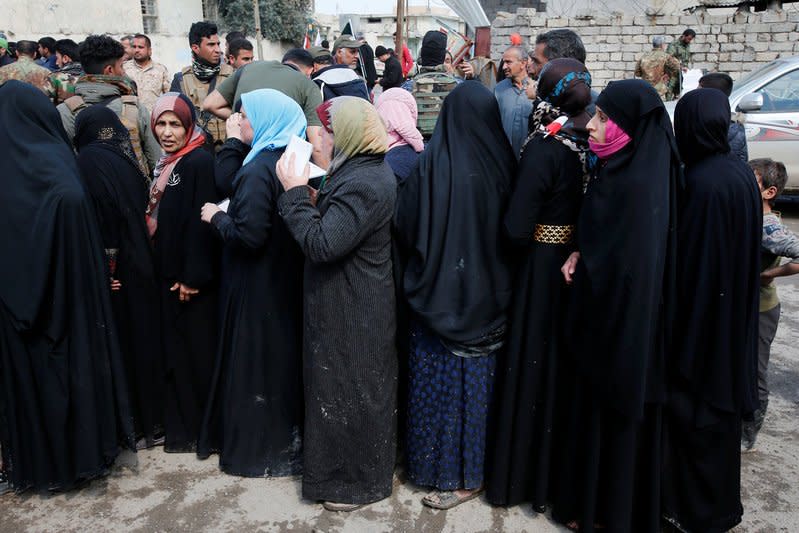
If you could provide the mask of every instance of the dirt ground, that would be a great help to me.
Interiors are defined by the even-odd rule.
[[[326,512],[318,505],[301,499],[299,478],[245,479],[225,475],[218,470],[215,458],[200,462],[192,454],[166,454],[159,449],[121,456],[109,477],[94,481],[81,490],[55,496],[34,494],[0,496],[0,532],[89,532],[112,531],[158,532],[209,531],[322,532],[537,532],[564,531],[545,516],[535,514],[528,505],[505,509],[493,508],[482,499],[476,499],[450,511],[433,511],[422,506],[420,500],[426,491],[395,478],[395,489],[391,498],[350,514]],[[758,451],[744,456],[742,464],[742,489],[745,512],[743,522],[735,532],[799,532],[799,334],[799,281],[798,277],[779,280],[783,316],[773,348],[770,369],[771,398],[764,428],[758,441]],[[793,230],[799,232],[799,207],[784,210],[786,220]]]

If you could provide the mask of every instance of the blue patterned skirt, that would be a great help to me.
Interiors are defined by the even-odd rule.
[[[407,427],[407,473],[410,480],[419,485],[433,487],[440,490],[475,489],[483,486],[487,418],[496,365],[496,353],[478,357],[466,358],[455,355],[444,346],[436,335],[418,325],[412,325],[410,341]]]

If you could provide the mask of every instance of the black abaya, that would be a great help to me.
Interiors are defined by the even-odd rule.
[[[103,474],[118,455],[120,438],[133,447],[133,431],[124,379],[124,371],[109,300],[108,274],[102,252],[102,243],[91,204],[81,184],[79,172],[58,115],[47,98],[28,84],[11,80],[0,86],[0,142],[5,151],[0,207],[5,221],[0,227],[0,365],[0,431],[6,471],[13,489],[69,489],[82,481]]]
[[[527,501],[539,509],[547,504],[551,451],[554,443],[552,429],[556,414],[556,396],[560,340],[566,288],[560,270],[572,249],[568,242],[557,244],[536,242],[533,237],[536,224],[555,226],[573,226],[576,221],[582,193],[582,165],[577,154],[553,138],[536,137],[527,144],[520,159],[519,178],[504,222],[507,234],[522,253],[511,306],[507,345],[499,356],[490,434],[493,442],[490,446],[486,469],[488,501],[497,505],[514,505]]]
[[[701,89],[690,93],[681,99],[675,112],[675,128],[678,145],[686,165],[686,187],[681,199],[677,232],[680,260],[677,279],[679,312],[675,325],[675,351],[668,368],[671,381],[666,417],[664,511],[667,517],[689,531],[717,532],[726,531],[741,521],[742,510],[740,495],[740,459],[741,417],[757,408],[756,386],[762,204],[755,176],[746,164],[731,154],[727,138],[729,105],[725,96],[715,89]]]
[[[76,122],[75,144],[80,152],[77,160],[84,183],[95,208],[104,250],[118,250],[115,261],[116,269],[112,277],[121,282],[121,289],[110,293],[115,321],[125,362],[126,374],[137,437],[144,437],[150,444],[163,430],[163,360],[160,342],[160,308],[157,283],[155,279],[152,251],[145,223],[145,208],[147,201],[146,179],[141,173],[132,151],[127,131],[114,113],[104,106],[93,106],[80,114]]]
[[[180,160],[175,167],[159,205],[158,228],[153,239],[155,261],[160,293],[166,374],[165,405],[165,451],[186,452],[195,450],[209,392],[218,338],[218,244],[211,227],[200,219],[201,207],[207,202],[217,202],[215,188],[212,156],[204,150],[195,149]],[[179,302],[179,290],[169,290],[177,281],[200,291],[187,302]]]
[[[276,163],[283,151],[262,151],[239,171],[233,185],[234,191],[227,214],[218,212],[211,221],[224,242],[220,295],[222,315],[220,345],[207,409],[198,447],[198,455],[203,458],[218,450],[222,470],[231,474],[253,477],[294,475],[301,473],[301,440],[303,417],[302,360],[302,283],[304,256],[277,212],[277,198],[284,191],[275,173]]]
[[[597,176],[588,184],[577,225],[579,260],[574,277],[566,334],[569,357],[563,360],[565,377],[558,393],[565,411],[554,427],[561,443],[554,460],[551,497],[554,518],[563,522],[578,521],[581,531],[593,531],[598,525],[615,532],[654,532],[659,531],[661,406],[666,392],[663,360],[668,349],[674,305],[675,247],[674,243],[675,197],[682,173],[669,120],[660,98],[648,83],[637,80],[612,81],[597,100],[597,106],[632,138],[629,144],[603,161]]]

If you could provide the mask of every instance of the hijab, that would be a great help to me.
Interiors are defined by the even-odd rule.
[[[510,267],[502,246],[502,217],[510,195],[512,178],[516,170],[516,160],[502,127],[497,101],[490,90],[477,81],[464,81],[445,98],[434,132],[415,169],[399,190],[395,218],[396,235],[404,257],[403,290],[410,307],[421,322],[443,339],[457,343],[471,344],[504,326],[512,289]]]
[[[533,138],[541,136],[551,136],[578,154],[582,164],[585,185],[595,165],[595,159],[589,151],[586,126],[590,118],[585,108],[591,103],[591,76],[584,64],[572,58],[559,58],[548,62],[541,71],[538,82],[538,96],[530,115],[528,136],[522,147],[522,152]]]
[[[423,137],[417,128],[418,109],[415,98],[406,90],[399,88],[392,88],[383,92],[377,99],[375,106],[386,127],[388,134],[388,150],[399,146],[410,145],[418,153],[424,149]]]
[[[387,150],[387,135],[385,127],[373,105],[362,98],[349,96],[344,96],[331,99],[318,106],[316,110],[324,128],[334,135],[333,159],[326,173],[331,177],[348,159],[361,155],[384,155]]]
[[[668,352],[675,304],[675,232],[677,187],[681,184],[681,167],[669,117],[658,94],[647,82],[640,80],[612,81],[598,97],[597,104],[632,140],[622,149],[610,156],[587,187],[578,223],[578,248],[581,253],[580,293],[583,297],[581,338],[585,343],[578,351],[582,367],[600,400],[618,412],[634,419],[642,418],[646,402],[662,402],[665,394],[664,354]]]
[[[111,151],[120,156],[135,166],[145,184],[148,180],[142,173],[132,146],[129,133],[115,113],[105,106],[94,105],[87,108],[78,115],[75,122],[75,133],[74,144],[79,153],[91,146]]]
[[[696,89],[689,92],[679,100],[675,109],[675,117],[674,124],[678,147],[684,163],[688,166],[706,157],[717,154],[725,154],[730,152],[728,137],[730,109],[728,98],[720,91],[716,89]]]
[[[304,138],[307,124],[305,116],[299,105],[292,99],[281,92],[273,89],[261,89],[242,94],[241,101],[253,130],[252,148],[243,162],[244,166],[257,156],[263,150],[271,151],[286,147],[293,136]]]
[[[607,117],[605,129],[605,143],[600,143],[589,138],[589,146],[592,152],[601,160],[607,160],[614,154],[626,146],[631,140],[628,134],[623,130],[611,119]]]
[[[157,139],[156,124],[159,118],[166,112],[173,112],[178,118],[186,131],[186,142],[180,150],[169,154],[165,153],[159,158],[154,171],[154,179],[151,186],[149,199],[146,211],[146,215],[148,230],[151,237],[155,234],[157,227],[158,206],[174,169],[184,156],[197,148],[202,147],[206,139],[204,132],[196,124],[196,111],[190,99],[181,93],[173,92],[168,92],[159,97],[154,106],[151,116],[151,129]]]

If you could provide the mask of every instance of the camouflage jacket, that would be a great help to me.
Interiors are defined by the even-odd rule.
[[[147,67],[143,68],[139,67],[134,60],[129,60],[123,64],[124,71],[128,77],[136,83],[137,90],[137,94],[141,103],[151,111],[159,97],[170,90],[170,85],[171,79],[167,69],[163,64],[152,62]]]
[[[39,66],[30,58],[26,56],[20,56],[20,58],[15,62],[0,68],[0,83],[10,80],[17,80],[29,83],[40,89],[49,97],[54,91],[49,77],[51,73],[47,68]]]
[[[672,56],[663,50],[655,49],[644,54],[638,61],[635,71],[635,76],[643,79],[648,82],[653,86],[664,101],[674,100],[673,87],[675,86],[674,81],[679,79],[680,75],[680,66],[677,60]]]
[[[678,38],[671,42],[668,47],[666,52],[675,58],[680,62],[680,66],[686,68],[690,68],[692,54],[690,50],[690,45],[686,45]]]
[[[49,96],[53,99],[54,104],[57,105],[75,94],[75,88],[78,78],[84,75],[84,71],[80,62],[73,62],[66,65],[59,70],[50,74],[50,80],[53,91]]]

